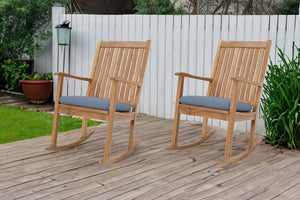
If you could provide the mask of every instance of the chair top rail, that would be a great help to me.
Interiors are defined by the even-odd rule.
[[[221,46],[221,48],[265,48],[267,47],[269,42],[271,42],[271,40],[266,41],[235,41],[222,41]]]
[[[147,41],[101,41],[101,48],[146,48],[147,42],[149,42],[149,40]]]

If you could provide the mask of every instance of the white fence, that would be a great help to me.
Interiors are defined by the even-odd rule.
[[[201,76],[210,77],[212,65],[217,44],[219,40],[247,40],[251,41],[258,40],[272,40],[272,46],[270,58],[275,63],[278,59],[275,46],[281,47],[289,56],[292,52],[292,41],[294,41],[300,46],[300,17],[296,15],[281,16],[273,15],[275,16],[205,15],[127,15],[75,15],[63,14],[63,8],[53,8],[53,26],[66,20],[71,21],[72,30],[71,35],[70,55],[66,54],[65,71],[71,74],[81,76],[88,77],[91,70],[97,40],[118,40],[122,41],[129,40],[133,41],[146,40],[150,39],[152,41],[150,54],[139,106],[139,112],[159,117],[171,119],[174,114],[174,108],[177,84],[177,78],[174,73],[180,71],[189,73]],[[63,47],[58,48],[56,34],[54,27],[52,60],[53,72],[62,71]],[[189,80],[185,83],[184,94],[196,95],[202,95],[206,94],[207,85],[201,81]],[[66,85],[66,89],[64,93],[70,95],[84,95],[87,85],[80,81],[69,81]],[[242,122],[236,124],[236,129],[244,131],[249,131],[249,123]],[[228,123],[216,120],[211,120],[209,125],[225,127]],[[257,131],[263,131],[263,120],[259,120]],[[190,120],[201,121],[201,118],[188,116],[182,118]],[[57,66],[57,60],[59,60],[59,66]],[[67,62],[70,57],[70,63]]]

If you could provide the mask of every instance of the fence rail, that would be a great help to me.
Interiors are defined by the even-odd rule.
[[[64,71],[74,75],[88,77],[91,70],[97,40],[109,40],[130,41],[151,40],[151,49],[139,106],[138,112],[164,118],[173,118],[177,83],[177,78],[173,73],[181,71],[201,76],[210,77],[215,52],[219,40],[255,41],[272,40],[270,59],[276,63],[279,59],[277,55],[277,46],[284,50],[287,55],[291,55],[293,40],[300,46],[300,19],[299,15],[244,16],[238,15],[146,15],[78,15],[62,14],[64,9],[53,7],[53,26],[67,19],[71,22],[72,29],[71,36],[70,55],[68,49],[57,45],[56,31],[53,35],[52,72]],[[186,80],[184,94],[195,95],[206,95],[207,84],[200,81]],[[84,95],[87,85],[80,81],[68,81],[63,94],[74,95]],[[250,124],[245,122],[236,123],[236,130],[249,131]],[[226,127],[226,122],[211,120],[209,124],[215,126]],[[184,116],[182,119],[201,121],[199,117]],[[263,121],[259,120],[257,131],[264,131]],[[64,51],[66,49],[65,64],[63,64]]]

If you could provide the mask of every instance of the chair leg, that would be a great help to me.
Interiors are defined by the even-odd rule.
[[[51,142],[50,146],[45,149],[47,149],[52,147],[56,147],[57,143],[57,137],[59,122],[59,118],[60,116],[58,112],[58,109],[55,109],[53,121],[52,132],[51,138]]]
[[[169,150],[176,149],[177,145],[178,137],[178,132],[180,120],[180,114],[178,110],[178,106],[177,104],[174,117],[173,130],[172,138],[172,142],[170,146],[165,149]]]
[[[230,160],[232,149],[232,145],[233,135],[232,135],[234,127],[234,120],[230,120],[229,122],[228,120],[228,126],[226,140],[225,152],[223,160],[222,159],[221,163],[226,163],[229,158]]]
[[[221,162],[221,163],[226,164],[234,163],[248,156],[256,147],[262,140],[260,139],[256,139],[255,141],[255,136],[256,120],[252,120],[251,123],[251,128],[250,133],[249,144],[248,149],[241,153],[237,155],[232,157],[231,155],[231,151],[232,145],[228,150],[226,155],[226,149],[225,150],[225,154],[224,158]],[[226,147],[227,149],[227,142],[228,138],[226,141]],[[230,155],[228,155],[228,151],[230,150]],[[231,144],[232,142],[232,137],[231,139]],[[227,154],[227,158],[226,156]]]
[[[106,123],[108,123],[107,128],[106,137],[105,146],[104,155],[103,159],[99,162],[102,163],[106,163],[110,160],[111,146],[112,134],[114,121],[112,120],[110,120]]]
[[[113,129],[108,127],[112,126],[112,123],[108,125],[107,134],[106,139],[106,143],[105,147],[104,158],[99,162],[102,164],[108,164],[115,163],[122,160],[126,157],[131,153],[132,153],[136,146],[139,144],[140,140],[138,138],[135,142],[134,139],[134,134],[135,130],[136,120],[131,120],[130,125],[130,131],[129,136],[128,147],[126,150],[119,154],[113,157],[110,156],[111,150],[111,132],[112,130]],[[108,131],[110,130],[111,130],[109,133]]]
[[[204,118],[203,122],[202,137],[194,142],[184,145],[179,145],[177,144],[178,138],[178,133],[180,118],[180,114],[177,114],[177,116],[175,112],[173,131],[172,144],[168,147],[165,149],[170,150],[178,150],[190,148],[198,145],[202,143],[212,136],[216,131],[217,130],[213,130],[208,133],[207,132],[207,118]]]
[[[136,120],[131,120],[130,125],[130,130],[129,139],[128,146],[128,150],[130,150],[130,151],[136,147],[139,142],[140,144],[140,139],[138,139],[135,141],[134,142],[134,137],[136,122]]]
[[[53,122],[52,133],[52,137],[50,146],[49,146],[44,149],[49,150],[63,150],[71,148],[78,145],[83,142],[87,139],[95,132],[94,130],[89,132],[87,135],[86,133],[87,118],[83,118],[82,124],[81,137],[77,140],[68,144],[64,145],[57,146],[57,137],[59,121],[59,114],[57,111],[57,109],[55,109]]]
[[[86,136],[87,122],[87,117],[83,117],[82,122],[81,137],[82,138],[84,138]]]
[[[207,131],[207,124],[208,118],[207,117],[203,117],[202,132],[202,137],[206,137]]]

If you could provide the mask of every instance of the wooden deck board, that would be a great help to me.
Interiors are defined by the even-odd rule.
[[[300,197],[300,176],[299,169],[300,159],[298,150],[277,149],[264,143],[260,144],[254,152],[243,160],[231,165],[223,165],[219,163],[224,153],[226,130],[218,128],[216,133],[208,140],[200,145],[190,149],[178,151],[164,150],[170,144],[171,140],[173,121],[154,118],[144,115],[138,115],[136,131],[136,138],[141,138],[142,141],[132,155],[119,163],[108,165],[100,165],[99,161],[103,155],[105,138],[106,124],[89,128],[97,130],[95,134],[84,143],[75,148],[62,151],[47,151],[43,149],[50,143],[50,136],[37,138],[0,145],[0,199],[109,199],[134,199],[141,200],[164,199],[287,199],[296,199]],[[127,146],[127,135],[129,131],[129,122],[116,122],[114,129],[112,148],[112,154],[120,153]],[[187,143],[201,136],[201,125],[189,122],[181,121],[179,143]],[[233,153],[239,153],[246,147],[248,134],[235,131]],[[67,133],[59,134],[60,143],[67,142],[70,138],[74,139],[80,135],[80,130],[74,130]],[[210,131],[215,127],[209,127]]]

